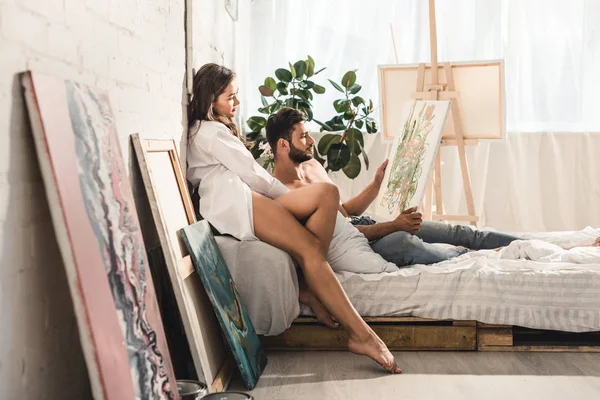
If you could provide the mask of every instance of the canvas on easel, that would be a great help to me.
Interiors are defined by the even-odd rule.
[[[401,130],[391,146],[388,157],[389,163],[378,196],[375,202],[374,215],[378,221],[388,221],[394,219],[403,211],[414,206],[420,205],[424,196],[428,177],[433,165],[434,158],[437,153],[443,129],[448,113],[450,101],[414,101],[406,104],[402,113]]]
[[[181,229],[196,222],[195,212],[193,208],[174,140],[148,139],[141,139],[137,133],[131,137],[152,214],[164,256],[164,261],[192,358],[199,380],[205,381],[210,392],[219,392],[225,390],[231,379],[234,371],[233,360],[222,338],[217,320],[199,276],[194,271],[188,251],[179,234]]]
[[[451,62],[450,66],[455,87],[454,91],[441,90],[436,100],[456,100],[460,113],[463,138],[467,140],[502,139],[505,135],[506,128],[505,117],[504,64],[502,60]],[[430,92],[426,85],[432,81],[433,73],[431,63],[423,64],[378,65],[381,112],[381,125],[385,140],[392,141],[397,134],[401,126],[399,122],[400,116],[395,110],[407,102],[419,99],[431,99],[430,95],[438,94]],[[456,133],[453,116],[450,115],[441,138],[445,140],[456,140]],[[449,73],[445,64],[437,66],[438,74],[438,84],[444,89],[448,88]]]
[[[441,146],[456,146],[463,180],[463,186],[467,208],[467,215],[450,215],[445,213],[443,201],[441,179],[441,158],[439,150],[435,156],[434,167],[429,177],[422,209],[424,219],[444,221],[465,221],[475,226],[479,218],[476,214],[465,150],[465,145],[477,145],[479,139],[502,139],[505,134],[505,122],[504,69],[502,60],[464,63],[448,62],[438,65],[435,8],[435,0],[429,0],[429,20],[431,64],[379,66],[379,78],[382,109],[382,124],[384,141],[393,141],[398,132],[396,107],[410,100],[451,100],[450,115],[445,127],[441,142]],[[393,25],[391,31],[397,63],[398,53],[395,44]],[[433,210],[433,193],[435,189],[435,214]]]
[[[131,189],[122,156],[114,118],[106,92],[86,85],[33,72],[23,73],[22,81],[37,152],[54,227],[66,272],[93,394],[95,399],[178,399],[177,387],[168,349]]]

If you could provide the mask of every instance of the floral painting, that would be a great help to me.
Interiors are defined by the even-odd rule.
[[[400,134],[395,138],[389,152],[390,161],[376,204],[376,217],[381,220],[391,220],[403,211],[411,207],[421,205],[434,159],[438,150],[444,124],[448,113],[450,101],[414,101],[407,109]]]

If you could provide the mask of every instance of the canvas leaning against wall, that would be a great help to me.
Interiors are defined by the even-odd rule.
[[[55,231],[66,271],[93,393],[95,399],[179,399],[174,375],[131,189],[121,152],[114,118],[105,92],[82,84],[28,71],[22,78],[35,143]]]
[[[213,235],[209,224],[205,219],[181,230],[181,236],[187,247],[195,268],[203,283],[220,325],[235,359],[243,382],[247,389],[251,390],[255,387],[267,363],[267,359],[248,313]]]
[[[389,163],[375,204],[374,216],[380,222],[393,220],[403,211],[414,206],[419,207],[422,203],[427,183],[441,139],[444,126],[448,114],[450,101],[415,101],[407,104],[401,118],[402,125],[388,152]]]

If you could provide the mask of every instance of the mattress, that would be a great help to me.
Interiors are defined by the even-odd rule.
[[[557,246],[574,246],[593,242],[600,234],[600,230],[588,227],[581,231],[517,234],[525,240],[515,242],[498,252],[490,250],[471,252],[451,260],[432,265],[414,265],[391,273],[371,274],[336,273],[350,300],[362,316],[410,316],[440,319],[473,320],[491,324],[519,325],[524,327],[575,332],[600,331],[600,248],[582,247],[566,250]],[[249,312],[258,334],[275,335],[287,329],[298,315],[311,315],[310,308],[301,305],[297,311],[292,305],[297,301],[297,282],[290,257],[283,252],[261,243],[261,265],[252,267],[253,275],[258,270],[275,271],[258,274],[256,279],[249,279],[240,267],[230,264],[240,262],[240,253],[261,242],[231,242],[224,246],[219,242],[229,267],[247,277],[240,281],[233,275],[245,303],[261,305]],[[233,252],[237,253],[238,262],[226,255]],[[243,256],[246,265],[254,262]],[[245,250],[235,249],[245,245]],[[275,312],[277,317],[268,314]]]

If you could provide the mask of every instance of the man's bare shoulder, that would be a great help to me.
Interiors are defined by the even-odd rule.
[[[298,189],[305,186],[309,185],[309,183],[303,182],[299,180],[294,180],[294,181],[289,183],[285,185],[287,188],[291,190]]]
[[[305,176],[311,183],[320,182],[331,182],[324,167],[315,159],[311,159],[301,164],[302,170]]]
[[[324,170],[324,169],[320,162],[313,158],[309,160],[304,162],[301,164],[303,168],[308,168],[312,169],[314,168],[322,170]]]

